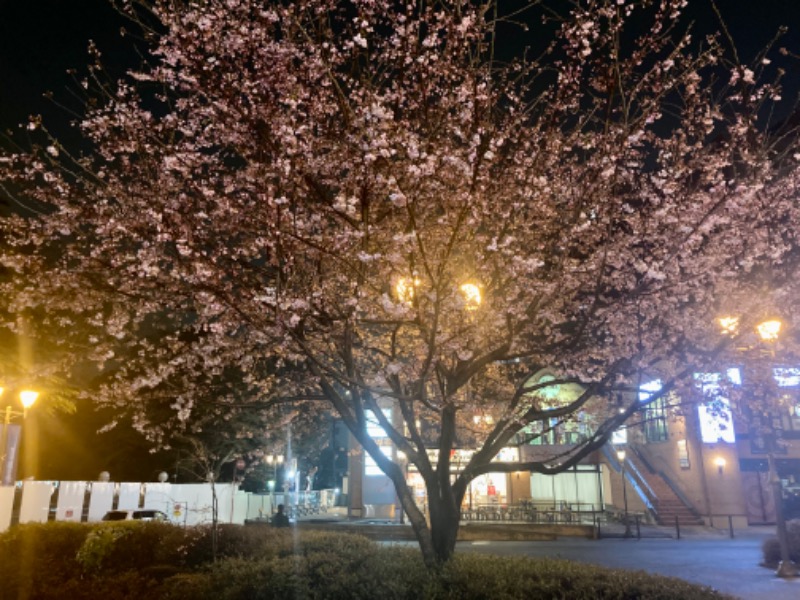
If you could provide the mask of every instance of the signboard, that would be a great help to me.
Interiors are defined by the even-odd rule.
[[[466,465],[472,458],[475,453],[475,450],[457,449],[451,451],[450,460],[451,464],[457,467]],[[519,448],[515,447],[507,447],[502,449],[492,460],[492,462],[519,462]],[[437,463],[439,454],[438,449],[427,449],[429,460],[433,463]]]
[[[3,458],[0,467],[0,485],[7,486],[14,485],[16,478],[17,464],[20,440],[21,438],[21,425],[9,424],[4,426],[0,425],[4,430],[0,436],[0,439],[5,440],[4,448],[0,448],[0,454]]]
[[[690,465],[688,452],[687,441],[686,439],[677,440],[677,448],[679,465],[681,469],[689,469]]]

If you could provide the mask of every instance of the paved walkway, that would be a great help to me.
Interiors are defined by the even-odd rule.
[[[787,580],[776,577],[773,570],[761,566],[763,541],[775,534],[774,527],[752,527],[734,530],[732,539],[728,529],[711,529],[703,527],[682,527],[678,538],[675,528],[642,525],[639,531],[641,537],[624,538],[624,527],[618,524],[608,524],[601,528],[602,538],[597,540],[564,537],[551,541],[521,542],[484,541],[458,542],[458,552],[479,552],[503,555],[561,558],[613,568],[640,570],[678,578],[710,587],[744,600],[800,600],[800,578]],[[384,520],[374,519],[354,522],[366,525],[387,524],[387,529],[397,527]],[[330,520],[346,520],[329,515]],[[415,542],[398,542],[411,545]]]
[[[475,542],[459,544],[459,551],[485,552],[494,554],[539,557],[556,557],[613,568],[640,570],[683,579],[695,583],[708,586],[744,600],[800,600],[800,579],[786,580],[776,577],[774,571],[760,566],[762,541],[773,532],[763,528],[741,532],[734,538],[709,530],[697,528],[686,532],[680,539],[665,537],[624,538],[620,537],[595,540],[564,538],[550,542]]]

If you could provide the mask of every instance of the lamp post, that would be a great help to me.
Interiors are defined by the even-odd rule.
[[[628,507],[626,473],[626,453],[625,449],[619,449],[616,453],[617,457],[621,464],[621,468],[623,484],[624,519],[625,521],[625,531],[624,535],[626,538],[631,537],[631,532],[628,509]]]
[[[789,554],[787,530],[783,509],[783,492],[781,480],[777,472],[775,457],[775,436],[773,430],[767,441],[767,452],[770,483],[773,489],[773,497],[775,508],[777,533],[781,555],[781,560],[776,571],[777,576],[785,578],[791,578],[797,576],[797,567],[791,560]],[[778,338],[782,324],[779,320],[774,319],[760,323],[756,329],[761,340],[766,343],[776,342]]]
[[[0,485],[13,485],[14,481],[10,481],[10,477],[13,473],[16,462],[16,452],[10,460],[8,454],[8,432],[13,417],[18,416],[24,419],[28,410],[35,402],[38,397],[38,393],[30,390],[22,390],[19,395],[20,402],[23,407],[23,411],[14,411],[11,404],[6,405],[4,412],[3,425],[2,432],[0,432]],[[0,386],[0,397],[4,390]]]
[[[768,425],[768,432],[764,439],[768,462],[769,483],[772,488],[774,506],[776,518],[776,527],[781,557],[776,573],[777,577],[792,578],[798,575],[797,566],[791,560],[789,555],[788,538],[785,519],[783,511],[783,494],[782,483],[777,472],[775,457],[776,443],[775,430],[771,421]],[[756,325],[756,331],[761,341],[766,344],[777,342],[782,326],[781,320],[776,319],[768,319]],[[724,333],[733,334],[737,333],[738,323],[738,317],[725,317],[718,320]],[[774,349],[771,349],[769,355],[774,356]],[[774,377],[769,369],[769,378]]]
[[[282,464],[284,460],[284,455],[276,455],[270,454],[265,457],[266,463],[272,467],[272,479],[268,485],[270,492],[271,507],[270,510],[271,514],[274,513],[274,503],[275,497],[274,492],[276,484],[278,466]]]

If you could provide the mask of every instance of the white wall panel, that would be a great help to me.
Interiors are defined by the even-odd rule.
[[[47,522],[49,513],[50,500],[55,488],[51,481],[24,481],[19,520],[20,523],[39,522]]]
[[[124,482],[119,484],[119,493],[117,508],[123,510],[140,509],[140,503],[142,484],[133,482]]]
[[[0,532],[7,530],[10,526],[15,492],[15,486],[0,486]]]
[[[61,521],[70,521],[81,522],[83,507],[87,486],[87,482],[71,482],[60,482],[58,489],[58,498],[56,512],[56,520]]]
[[[113,482],[91,482],[91,494],[88,515],[88,521],[92,522],[101,520],[105,513],[112,509],[115,492],[117,484]]]

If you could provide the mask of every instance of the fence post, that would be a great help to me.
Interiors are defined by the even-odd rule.
[[[635,516],[635,523],[637,535],[637,539],[641,539],[640,523],[640,519],[638,514],[636,515]]]
[[[599,539],[602,537],[601,528],[601,513],[593,510],[593,515],[594,531],[595,539]]]
[[[734,531],[733,526],[732,515],[728,515],[729,530],[730,538],[733,539],[734,537]]]
[[[677,539],[681,539],[680,528],[679,520],[677,514],[675,517],[675,524]]]

